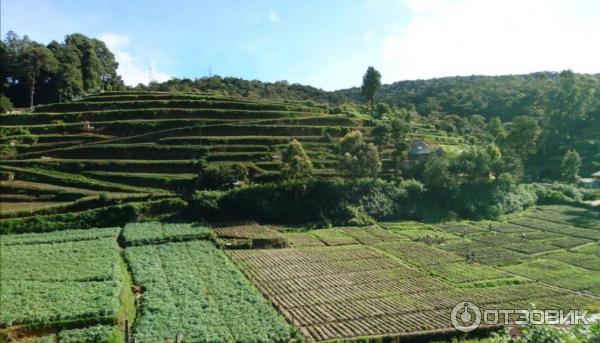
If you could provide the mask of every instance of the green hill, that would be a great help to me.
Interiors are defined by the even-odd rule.
[[[12,205],[3,207],[3,216],[20,217],[36,214],[51,214],[80,211],[144,200],[175,199],[190,192],[198,174],[206,165],[228,165],[243,164],[250,167],[252,182],[264,182],[277,179],[280,167],[280,151],[293,139],[300,141],[313,162],[315,178],[329,178],[337,175],[336,147],[339,138],[357,128],[369,136],[373,124],[369,118],[339,112],[328,106],[308,101],[279,101],[225,96],[207,93],[121,92],[105,92],[74,102],[36,106],[34,112],[5,114],[1,116],[1,138],[3,157],[0,167],[5,179],[14,177],[14,181],[2,180],[2,199]],[[433,122],[413,121],[410,139],[419,139],[451,149],[462,147],[463,137],[442,133]],[[37,202],[40,206],[31,206],[29,202]]]

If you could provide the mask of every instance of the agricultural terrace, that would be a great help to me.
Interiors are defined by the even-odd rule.
[[[315,178],[336,177],[335,144],[338,138],[357,128],[364,132],[369,141],[373,123],[366,119],[339,113],[326,105],[291,100],[279,101],[236,97],[205,93],[105,92],[74,102],[36,106],[34,113],[0,114],[0,142],[3,152],[0,164],[1,181],[2,219],[12,219],[9,223],[2,222],[2,226],[11,226],[19,218],[82,212],[121,205],[175,198],[193,187],[205,160],[210,165],[248,165],[253,183],[274,180],[280,173],[280,151],[293,139],[298,139],[313,162]],[[412,121],[411,137],[453,149],[460,149],[464,138],[437,131],[431,123]],[[142,211],[144,216],[160,217],[166,213],[181,210],[181,206],[172,206],[163,212]],[[120,226],[130,221],[131,217],[112,221],[109,225]],[[89,223],[89,228],[102,223]]]

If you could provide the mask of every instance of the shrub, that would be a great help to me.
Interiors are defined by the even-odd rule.
[[[13,105],[9,98],[8,98],[2,94],[0,94],[0,113],[5,113],[9,112],[13,110]]]
[[[550,184],[546,183],[535,183],[527,186],[532,192],[536,194],[539,204],[563,204],[576,203],[582,201],[584,198],[584,193],[579,189],[573,185],[558,183],[554,183]]]

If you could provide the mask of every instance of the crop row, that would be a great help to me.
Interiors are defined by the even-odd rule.
[[[197,226],[190,224],[166,224],[158,222],[146,222],[142,223],[135,223],[127,224],[123,230],[123,238],[126,244],[130,246],[138,245],[155,244],[178,241],[182,241],[204,239],[210,239],[212,235],[210,229],[202,226]]]
[[[217,236],[221,238],[257,239],[269,240],[272,239],[283,239],[283,235],[277,231],[271,228],[254,223],[241,223],[243,224],[220,225],[213,226],[213,229]]]
[[[215,99],[205,100],[187,100],[153,100],[106,102],[90,102],[82,101],[67,103],[57,103],[37,106],[35,110],[38,112],[73,112],[92,111],[116,109],[144,109],[167,108],[209,108],[232,109],[255,110],[303,111],[308,112],[323,112],[323,109],[320,108],[262,102],[257,102],[237,101],[229,99],[219,100]]]
[[[17,235],[8,235],[2,236],[0,243],[4,246],[20,245],[41,244],[54,243],[69,242],[93,240],[104,238],[111,238],[116,239],[119,232],[119,228],[97,228],[99,229],[76,230],[58,231],[47,233],[29,233]]]

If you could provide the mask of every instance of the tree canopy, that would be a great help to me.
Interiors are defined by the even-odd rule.
[[[102,86],[101,75],[110,75],[109,89],[120,89],[124,87],[121,77],[117,73],[118,64],[113,54],[102,41],[77,33],[66,36],[63,44],[53,41],[46,46],[31,40],[26,35],[22,37],[9,30],[4,41],[0,42],[0,64],[2,65],[0,91],[8,97],[16,107],[29,106],[36,103],[58,102],[62,100],[72,100],[91,92],[99,91]]]

